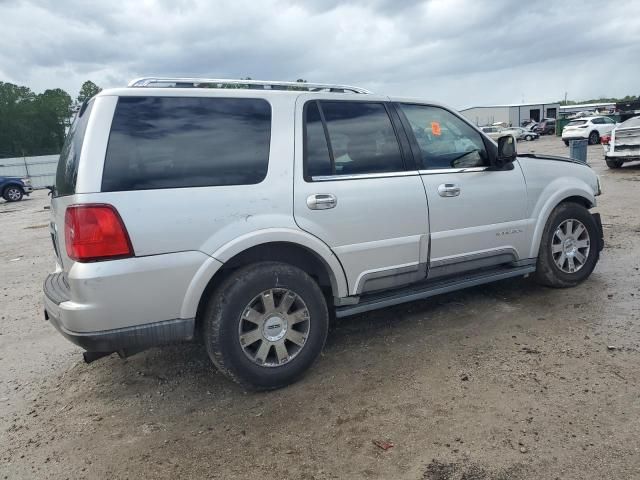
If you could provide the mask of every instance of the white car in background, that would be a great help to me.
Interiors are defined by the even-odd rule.
[[[509,127],[500,131],[500,135],[508,135],[506,134],[512,135],[518,140],[523,140],[530,141],[535,140],[539,138],[539,134],[535,132],[525,129],[527,128],[515,127]]]
[[[590,146],[599,143],[602,136],[610,134],[612,130],[616,127],[615,121],[606,116],[595,116],[572,120],[563,128],[562,135],[562,139],[567,147],[570,140],[587,139]]]
[[[640,160],[640,116],[635,116],[619,124],[612,131],[610,136],[603,136],[602,140],[605,156],[606,163],[609,168],[620,168],[624,162],[636,161]]]

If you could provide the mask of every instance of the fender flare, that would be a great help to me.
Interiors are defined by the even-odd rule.
[[[592,207],[596,205],[595,197],[586,183],[576,185],[574,180],[573,185],[566,185],[557,191],[543,202],[539,202],[536,206],[533,213],[533,217],[538,219],[535,225],[532,237],[532,243],[529,258],[537,258],[543,232],[552,211],[561,203],[569,198],[576,197],[584,198]],[[565,179],[558,179],[549,184],[545,190],[546,191],[557,188],[557,182]],[[545,198],[544,190],[539,198]]]
[[[341,298],[349,295],[345,272],[341,264],[333,252],[326,244],[316,237],[306,232],[288,228],[269,228],[255,231],[238,237],[227,243],[210,254],[210,258],[204,263],[194,276],[187,290],[181,310],[181,318],[194,318],[202,295],[210,281],[221,267],[235,256],[250,248],[263,244],[275,242],[284,242],[299,245],[309,250],[321,260],[327,270],[335,297]]]

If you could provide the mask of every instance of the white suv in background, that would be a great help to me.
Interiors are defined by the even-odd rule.
[[[571,121],[563,128],[562,135],[562,139],[567,147],[570,140],[587,139],[589,144],[592,145],[599,143],[602,136],[610,133],[616,125],[615,121],[606,116],[583,117]]]
[[[567,158],[517,153],[512,135],[493,141],[455,111],[436,102],[386,97],[348,86],[236,80],[147,78],[132,82],[128,88],[104,90],[80,108],[60,157],[51,208],[51,232],[58,265],[44,283],[45,316],[67,338],[84,348],[87,362],[114,352],[126,356],[154,346],[197,339],[205,344],[210,358],[221,371],[244,386],[262,389],[276,388],[294,382],[313,363],[323,349],[331,316],[343,317],[504,279],[534,275],[538,282],[553,287],[571,287],[586,279],[596,266],[603,243],[599,214],[591,212],[601,188],[591,167]]]

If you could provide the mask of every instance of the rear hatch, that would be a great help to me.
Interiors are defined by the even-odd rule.
[[[563,134],[564,134],[572,132],[579,132],[584,129],[587,128],[587,120],[573,120],[566,125],[563,130]]]

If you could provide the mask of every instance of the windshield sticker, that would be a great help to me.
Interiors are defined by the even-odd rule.
[[[438,122],[431,122],[431,128],[432,134],[436,136],[440,136],[441,134],[441,130],[440,123]]]

